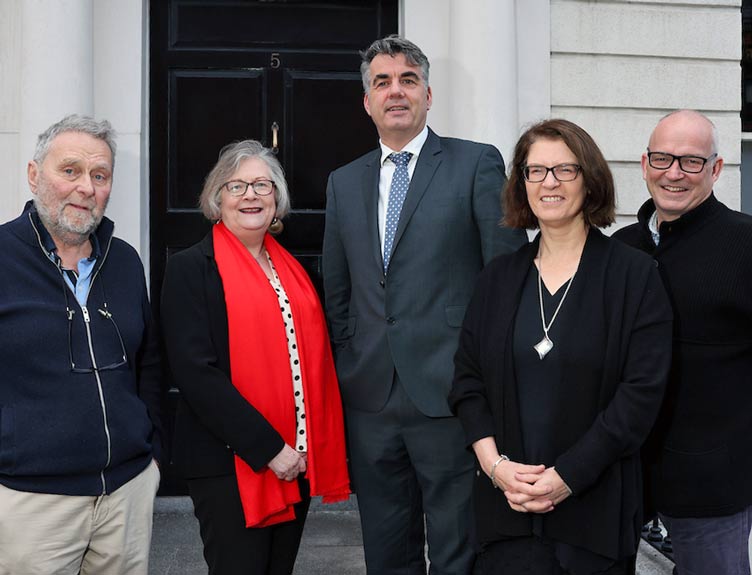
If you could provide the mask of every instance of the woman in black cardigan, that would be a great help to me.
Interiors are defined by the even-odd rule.
[[[619,574],[632,572],[642,521],[639,449],[655,420],[664,391],[671,353],[671,310],[654,263],[648,256],[606,237],[597,228],[613,224],[615,201],[613,178],[599,148],[585,131],[567,120],[545,120],[526,131],[517,144],[504,198],[507,226],[541,229],[535,241],[515,253],[492,260],[480,277],[461,332],[450,404],[460,418],[478,461],[474,492],[476,531],[480,548],[476,573]]]

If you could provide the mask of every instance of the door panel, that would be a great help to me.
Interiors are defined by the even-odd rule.
[[[289,70],[285,78],[285,98],[289,115],[285,141],[287,153],[284,158],[288,171],[287,176],[294,196],[296,209],[323,209],[325,204],[326,181],[331,171],[375,148],[378,138],[375,127],[365,112],[362,104],[363,90],[359,73],[337,72],[317,72]],[[299,198],[294,193],[298,190],[306,190]]]
[[[266,75],[263,69],[213,71],[179,70],[170,72],[170,90],[169,97],[171,110],[169,126],[168,145],[171,151],[169,158],[168,210],[195,210],[205,177],[216,162],[219,150],[231,141],[251,138],[262,139],[264,126],[266,122]]]
[[[382,26],[380,12],[385,6],[397,2],[353,1],[313,1],[221,2],[198,2],[187,0],[172,2],[173,8],[170,43],[173,48],[213,48],[275,46],[282,46],[288,49],[299,49],[308,50],[314,47],[338,47],[362,49],[371,41],[379,37]]]

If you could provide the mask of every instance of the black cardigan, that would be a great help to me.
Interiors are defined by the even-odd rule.
[[[752,504],[752,298],[752,217],[727,208],[712,195],[707,200],[675,221],[661,223],[659,247],[652,240],[647,223],[655,209],[653,201],[645,202],[638,214],[638,223],[618,231],[615,237],[652,255],[659,264],[659,270],[674,307],[673,363],[665,402],[656,426],[643,451],[643,457],[649,464],[650,502],[667,515],[681,517],[723,516],[738,512]]]
[[[284,440],[262,415],[240,394],[230,380],[230,368],[227,314],[223,287],[214,256],[211,230],[201,242],[169,258],[161,295],[161,316],[164,340],[173,381],[181,393],[176,418],[173,445],[173,459],[179,471],[187,478],[234,474],[234,454],[238,455],[256,471],[264,467],[284,446]]]
[[[635,554],[641,527],[641,478],[639,450],[656,417],[663,395],[670,362],[671,338],[671,310],[653,260],[592,228],[588,235],[577,275],[564,305],[578,309],[578,337],[585,338],[599,326],[605,334],[602,378],[574,364],[562,363],[562,383],[572,390],[562,401],[556,426],[556,469],[574,493],[543,518],[543,533],[552,539],[583,548],[615,560]],[[483,437],[494,436],[500,452],[521,463],[539,463],[525,461],[517,403],[512,344],[514,322],[525,279],[538,249],[539,238],[515,253],[494,259],[482,272],[464,322],[455,361],[455,378],[449,400],[452,408],[462,421],[468,445]],[[474,500],[478,536],[481,543],[532,533],[532,516],[511,510],[501,490],[496,490],[479,467],[475,477]],[[564,349],[565,338],[554,343]]]

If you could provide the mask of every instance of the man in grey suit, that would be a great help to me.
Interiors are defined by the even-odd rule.
[[[380,148],[331,173],[328,184],[323,266],[326,301],[346,415],[352,478],[358,496],[368,574],[426,574],[425,539],[433,574],[470,574],[474,556],[467,534],[473,463],[458,421],[451,415],[446,401],[453,374],[452,362],[464,313],[479,271],[494,255],[515,250],[527,240],[524,233],[500,227],[504,162],[494,146],[437,136],[425,124],[432,100],[428,59],[416,45],[395,35],[374,42],[363,54],[364,107],[378,129]]]

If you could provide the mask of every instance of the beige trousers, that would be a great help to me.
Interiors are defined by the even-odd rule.
[[[0,485],[0,575],[147,575],[151,536],[154,497],[159,485],[160,474],[156,464],[154,460],[145,470],[110,495],[96,496],[77,496],[46,494],[16,491]]]

